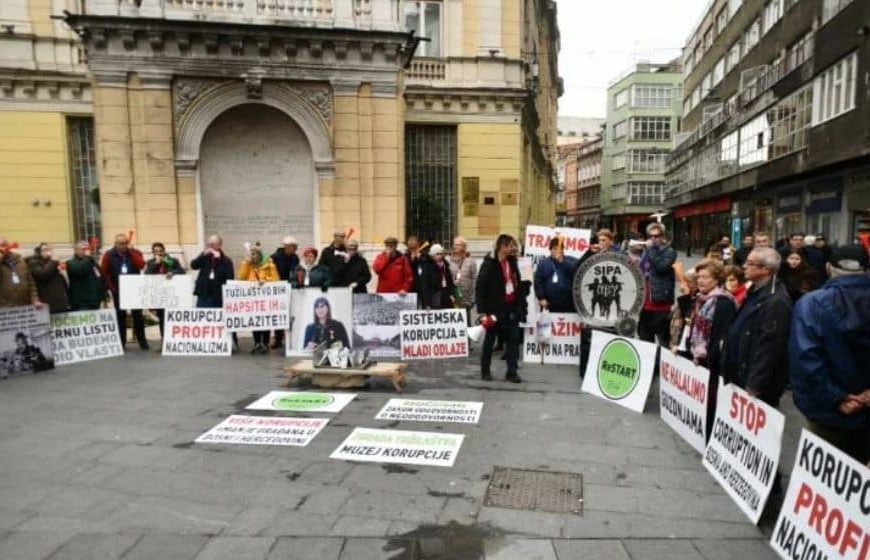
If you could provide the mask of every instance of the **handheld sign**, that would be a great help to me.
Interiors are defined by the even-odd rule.
[[[460,358],[468,356],[467,317],[465,309],[444,309],[445,310],[411,311],[402,311],[400,315],[401,337],[401,354],[403,360]]]
[[[757,524],[773,485],[779,460],[785,417],[777,410],[733,384],[718,387],[716,417],[711,436],[704,455],[703,464],[752,522]]]
[[[163,275],[123,274],[119,276],[119,286],[120,308],[125,310],[134,309],[158,309],[188,307],[194,307],[192,277],[184,274],[178,274],[168,278]]]
[[[564,254],[578,259],[584,255],[590,246],[591,230],[570,228],[555,228],[533,225],[527,225],[525,234],[524,255],[538,261],[550,255],[549,245],[552,238],[561,238]]]
[[[257,330],[284,330],[290,327],[290,285],[285,282],[268,282],[261,285],[256,282],[236,282],[223,286],[223,306],[225,323],[229,332],[233,332]]]
[[[573,286],[573,295],[576,308],[584,324],[598,328],[614,329],[621,334],[633,337],[644,300],[644,281],[639,271],[626,256],[620,253],[608,251],[596,254],[583,263],[575,276]]]
[[[706,448],[706,433],[710,375],[709,371],[684,358],[676,356],[666,349],[661,348],[659,388],[660,392],[660,417],[668,425],[683,439],[699,452],[703,454]]]
[[[85,361],[95,360],[123,355],[116,313],[110,309],[95,310],[64,313],[51,315],[51,334],[55,365],[65,365]]]
[[[601,331],[593,331],[588,362],[581,390],[640,413],[642,413],[646,402],[653,376],[657,346],[652,343],[610,335]]]
[[[162,350],[162,356],[231,356],[231,339],[224,320],[223,310],[219,308],[187,308],[185,309],[167,309],[165,315],[165,333]]]
[[[578,315],[571,313],[550,313],[551,321],[550,334],[545,341],[537,342],[536,337],[536,328],[530,328],[532,336],[526,336],[523,345],[523,361],[527,363],[538,363],[558,365],[579,365],[580,357],[580,341],[581,323]]]

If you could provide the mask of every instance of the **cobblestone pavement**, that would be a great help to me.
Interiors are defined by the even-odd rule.
[[[192,444],[195,437],[260,396],[283,385],[282,358],[237,355],[229,359],[174,359],[131,349],[127,357],[65,367],[51,372],[0,382],[0,557],[4,560],[29,559],[342,559],[419,558],[466,559],[762,559],[774,557],[765,542],[774,520],[769,515],[758,528],[749,523],[704,470],[699,457],[658,419],[657,384],[642,416],[580,393],[577,371],[568,367],[523,366],[523,385],[479,381],[473,362],[411,364],[407,397],[484,401],[479,425],[394,423],[373,420],[392,393],[385,383],[362,392],[307,447],[205,446]],[[331,461],[329,455],[356,425],[467,434],[453,469]],[[481,504],[489,475],[495,465],[582,473],[586,508],[581,516],[492,508]],[[788,423],[781,470],[789,473],[801,421],[787,398]]]

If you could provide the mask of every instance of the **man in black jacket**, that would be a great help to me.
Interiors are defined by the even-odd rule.
[[[286,282],[291,282],[291,279],[300,263],[299,257],[297,253],[298,247],[298,242],[295,237],[287,236],[282,241],[282,247],[277,248],[271,257],[276,266],[280,279]],[[283,347],[284,335],[284,330],[276,330],[274,333],[274,340],[271,349],[277,349]]]
[[[754,249],[754,237],[751,233],[743,236],[743,241],[741,247],[736,250],[733,259],[733,264],[736,266],[742,267],[746,261],[750,252]]]
[[[319,262],[320,265],[325,266],[329,269],[331,280],[332,287],[344,287],[348,285],[346,277],[346,267],[349,256],[346,251],[345,241],[347,236],[342,230],[335,229],[334,232],[334,238],[333,243],[323,249]]]
[[[481,358],[481,376],[484,381],[492,380],[491,369],[492,356],[497,334],[504,341],[506,348],[507,375],[506,380],[515,383],[521,383],[521,378],[517,375],[518,367],[520,336],[520,324],[524,319],[524,306],[527,288],[522,288],[516,257],[512,255],[512,246],[515,242],[513,238],[506,234],[501,234],[496,241],[494,253],[486,256],[481,266],[475,288],[478,311],[485,322],[490,315],[496,319],[494,326],[486,331]]]
[[[214,235],[208,238],[206,249],[197,257],[190,262],[191,270],[198,270],[194,291],[196,298],[196,306],[203,308],[221,308],[223,303],[223,294],[222,290],[227,281],[234,279],[234,270],[232,261],[222,250],[222,239],[218,236]]]

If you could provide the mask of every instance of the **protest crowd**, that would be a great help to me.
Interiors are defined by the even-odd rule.
[[[645,293],[636,335],[710,370],[712,384],[717,378],[741,388],[776,409],[788,387],[810,430],[864,464],[870,463],[870,370],[863,361],[870,353],[870,261],[866,245],[828,246],[823,236],[794,233],[774,247],[765,231],[745,236],[737,248],[726,235],[710,247],[705,258],[690,270],[685,270],[663,224],[655,222],[646,227],[646,238],[617,243],[614,234],[605,228],[591,235],[587,251],[579,259],[566,255],[563,238],[549,239],[549,256],[538,260],[532,274],[521,272],[519,241],[502,233],[479,265],[459,236],[450,249],[409,236],[402,251],[397,237],[388,237],[370,267],[356,241],[339,229],[326,248],[300,247],[296,239],[288,235],[271,255],[258,243],[247,245],[247,257],[235,267],[217,234],[208,238],[204,250],[185,267],[159,242],[152,243],[150,259],[134,246],[129,234],[116,235],[113,246],[98,258],[89,242],[76,244],[72,258],[59,263],[49,244],[41,244],[25,259],[7,239],[0,237],[0,307],[31,306],[53,313],[114,308],[122,345],[127,343],[128,314],[135,342],[146,351],[146,310],[120,308],[120,279],[126,275],[191,275],[196,308],[222,308],[224,287],[229,281],[282,282],[294,288],[349,288],[354,293],[366,293],[372,283],[379,294],[415,294],[418,309],[467,309],[469,321],[485,328],[480,357],[480,378],[492,380],[493,355],[503,349],[507,380],[520,384],[519,361],[530,301],[536,301],[535,313],[576,313],[573,284],[578,270],[588,258],[610,252],[625,255],[643,279]],[[604,314],[620,316],[620,283],[603,277],[591,306]],[[283,347],[285,330],[255,330],[252,355]],[[373,325],[396,321],[399,308],[390,311],[360,310]],[[8,359],[36,359],[25,337]],[[581,330],[581,377],[585,369],[591,328]],[[152,310],[163,337],[164,309]]]

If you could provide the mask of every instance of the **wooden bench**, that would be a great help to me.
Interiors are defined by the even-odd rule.
[[[315,368],[314,366],[311,359],[299,361],[283,369],[289,376],[288,386],[302,377],[310,378],[313,385],[325,388],[356,388],[365,386],[368,377],[376,377],[389,378],[397,392],[403,392],[406,382],[405,376],[407,365],[403,363],[377,363],[367,369],[333,369]]]

